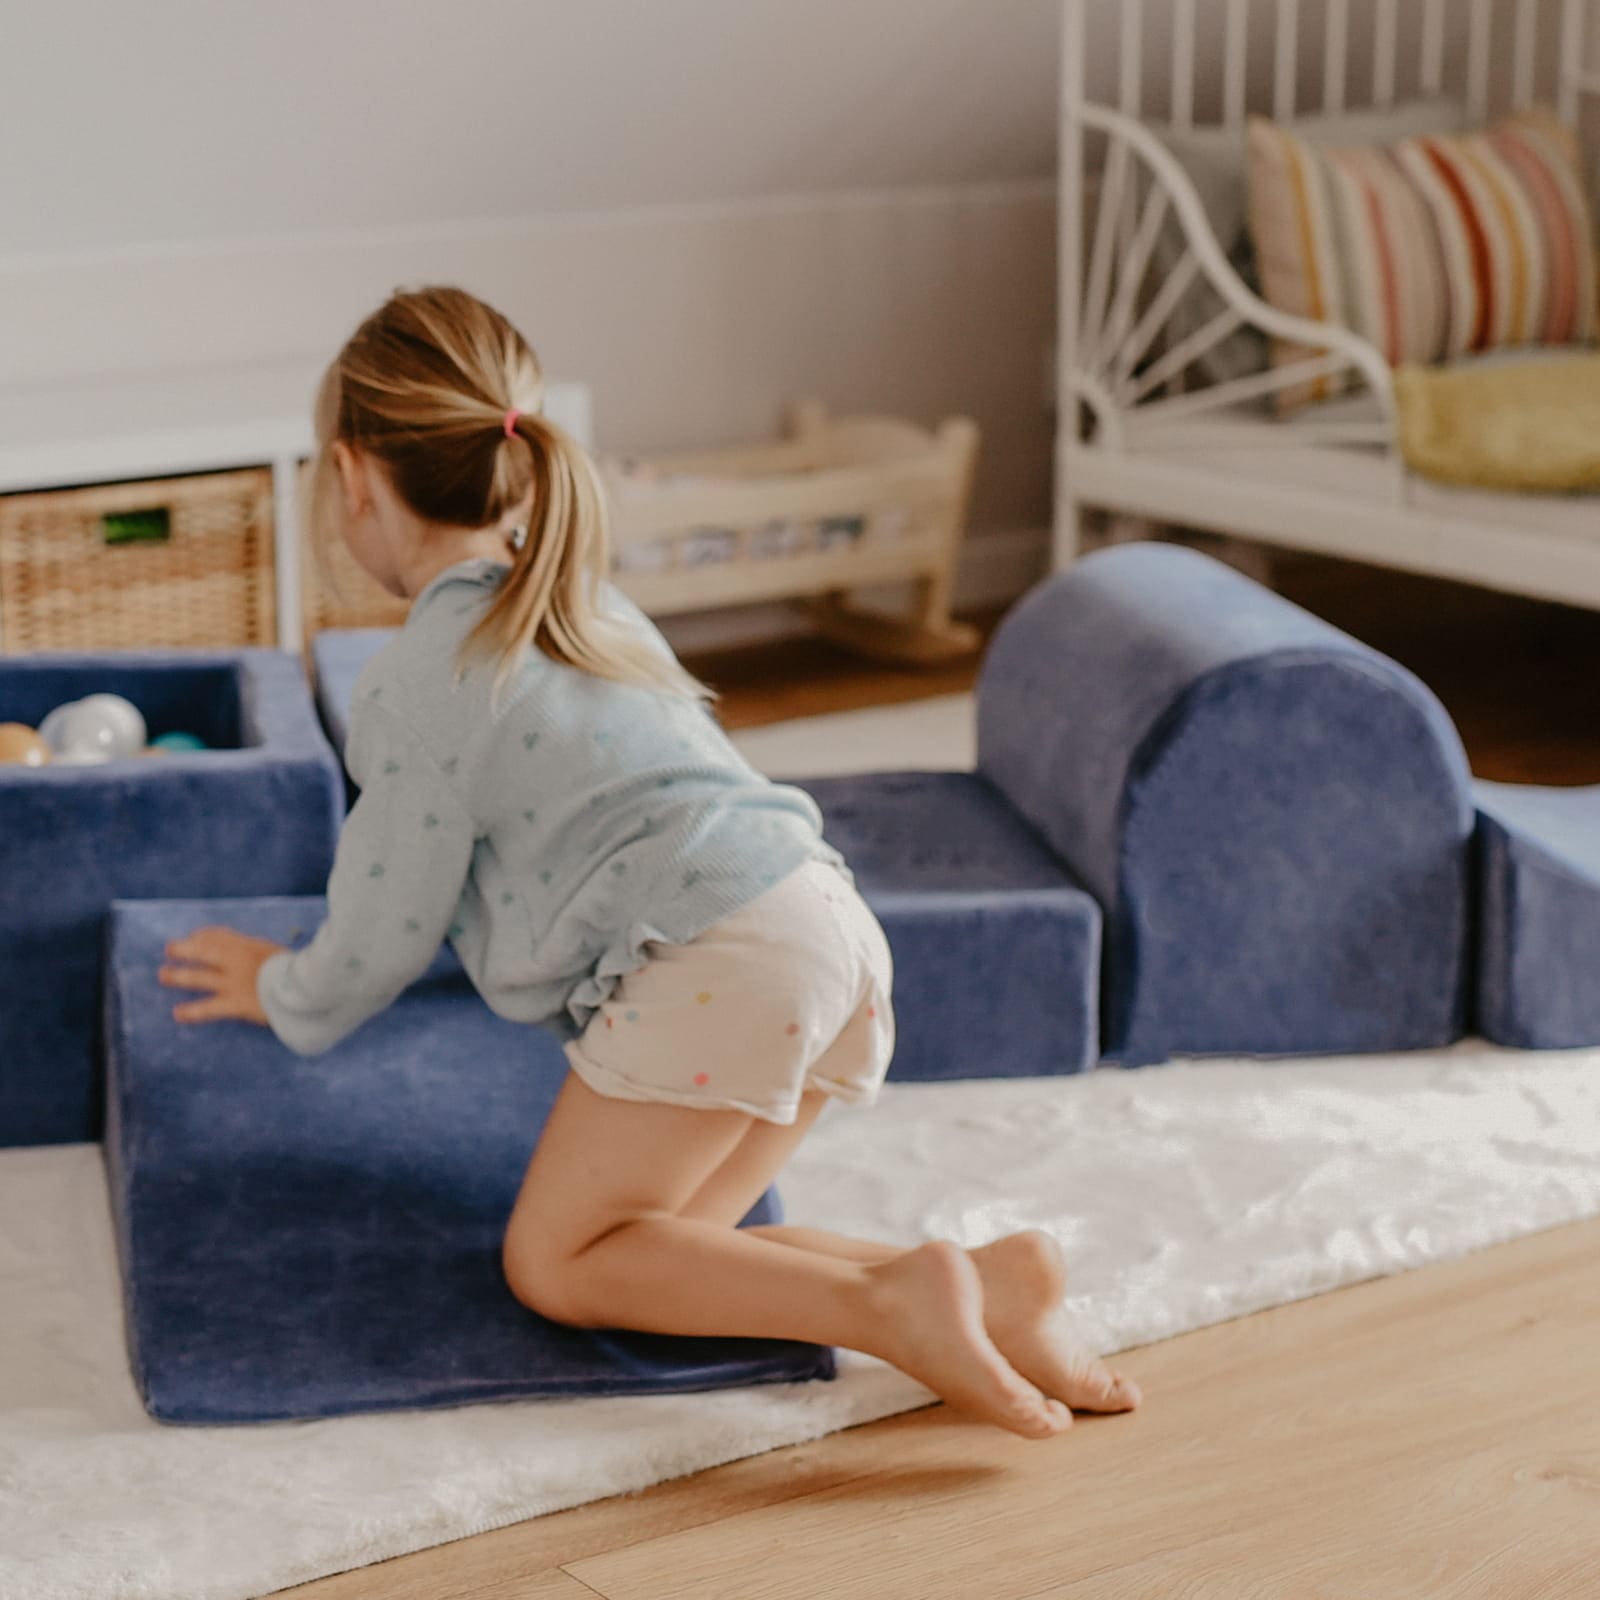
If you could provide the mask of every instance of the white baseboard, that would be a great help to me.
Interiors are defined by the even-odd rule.
[[[964,544],[956,575],[954,604],[957,611],[994,609],[1015,600],[1046,573],[1049,551],[1049,533],[1043,529],[1016,529],[974,534]],[[678,653],[708,652],[803,635],[810,630],[804,616],[791,604],[774,603],[683,614],[660,620],[663,633]],[[905,592],[895,585],[860,592],[863,603],[889,606]]]

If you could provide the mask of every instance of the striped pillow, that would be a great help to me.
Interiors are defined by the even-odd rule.
[[[1346,326],[1372,341],[1391,364],[1433,363],[1502,346],[1589,343],[1596,329],[1595,245],[1574,135],[1549,111],[1529,110],[1475,133],[1419,137],[1368,149],[1319,149],[1267,119],[1253,118],[1249,129],[1248,207],[1264,298],[1283,311]],[[1295,387],[1279,396],[1280,410],[1324,396],[1345,382],[1342,376]],[[1274,362],[1281,366],[1321,353],[1275,341]]]

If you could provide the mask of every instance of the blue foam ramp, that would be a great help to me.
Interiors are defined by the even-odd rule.
[[[1478,803],[1479,886],[1476,1018],[1478,1032],[1495,1043],[1518,1048],[1549,1049],[1600,1045],[1600,786],[1565,788],[1480,782],[1474,787]]]
[[[566,1068],[552,1035],[494,1017],[447,954],[394,1005],[324,1057],[295,1058],[265,1030],[243,1024],[179,1025],[169,1016],[175,996],[154,978],[166,940],[213,921],[286,942],[304,942],[324,916],[320,897],[241,901],[118,903],[109,918],[106,1160],[122,1267],[131,1365],[149,1413],[167,1423],[245,1423],[528,1397],[665,1393],[833,1377],[833,1351],[793,1341],[693,1338],[574,1329],[547,1321],[514,1301],[499,1272],[504,1221]],[[781,1221],[777,1197],[770,1190],[744,1222]]]
[[[45,654],[0,660],[0,718],[36,725],[57,705],[98,691],[121,694],[141,709],[151,736],[179,730],[197,733],[212,749],[89,766],[0,767],[0,861],[0,1146],[82,1141],[99,1137],[102,1097],[98,1036],[104,915],[113,899],[313,893],[325,886],[345,805],[340,768],[318,724],[301,663],[285,653],[248,649],[235,652],[128,652],[99,656]]]
[[[861,891],[884,927],[895,963],[893,991],[897,1037],[890,1078],[920,1080],[1051,1075],[1084,1070],[1097,1060],[1101,914],[1096,902],[996,789],[978,774],[905,771],[799,780],[823,811],[825,837],[846,856]]]

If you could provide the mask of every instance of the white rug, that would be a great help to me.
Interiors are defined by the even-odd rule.
[[[1069,1311],[1087,1344],[1107,1352],[1600,1213],[1600,1050],[1533,1056],[1466,1046],[1408,1057],[1261,1064],[1213,1062],[1041,1081],[890,1086],[871,1112],[831,1106],[782,1181],[791,1220],[909,1244],[940,1234],[973,1244],[1025,1225],[1045,1227],[1063,1243],[1074,1268]],[[699,1396],[519,1403],[248,1428],[166,1429],[145,1418],[126,1369],[115,1258],[98,1149],[76,1146],[0,1153],[0,1596],[22,1600],[235,1600],[924,1405],[928,1391],[878,1362],[844,1351],[837,1383],[758,1387]],[[876,765],[898,764],[881,741]]]
[[[830,1108],[782,1182],[791,1219],[908,1244],[939,1234],[974,1244],[1024,1225],[1049,1228],[1074,1264],[1070,1311],[1090,1344],[1107,1352],[1600,1213],[1600,1051],[1528,1057],[1466,1046],[1432,1055],[1320,1062],[1187,1064],[1058,1080],[890,1086],[872,1112]],[[145,1419],[125,1368],[115,1264],[97,1148],[77,1146],[0,1154],[0,1595],[25,1600],[234,1600],[924,1405],[928,1392],[880,1363],[844,1352],[836,1383],[765,1387],[696,1396],[520,1403],[248,1428],[169,1429]]]
[[[741,731],[735,740],[752,763],[773,778],[802,778],[822,775],[892,770],[968,770],[976,764],[974,697],[964,694],[936,697],[911,703],[820,716]]]

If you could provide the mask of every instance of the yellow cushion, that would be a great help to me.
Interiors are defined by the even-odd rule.
[[[1586,354],[1441,368],[1399,367],[1395,376],[1401,450],[1408,464],[1420,473],[1443,482],[1517,492],[1600,491],[1600,354]]]

